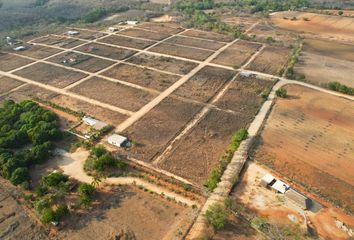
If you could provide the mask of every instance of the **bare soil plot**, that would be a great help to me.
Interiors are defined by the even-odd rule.
[[[159,41],[171,36],[172,35],[162,32],[151,32],[153,31],[139,29],[131,28],[132,29],[127,29],[119,32],[118,34],[121,35],[129,36],[130,37],[134,37],[152,40]]]
[[[149,54],[142,53],[142,54],[137,55],[130,58],[130,59],[126,61],[132,63],[139,65],[156,68],[157,69],[177,74],[186,74],[188,73],[197,66],[197,63],[186,61],[181,60],[173,58],[166,57]]]
[[[28,85],[22,87],[0,98],[1,103],[4,99],[10,99],[15,101],[18,102],[25,100],[32,99],[36,100],[34,99],[50,100],[58,94],[56,93],[37,86],[35,85],[28,84]]]
[[[239,76],[231,85],[224,94],[215,104],[217,106],[224,109],[229,109],[234,111],[240,113],[249,120],[253,118],[259,109],[259,108],[264,101],[262,94],[269,92],[275,82],[270,81],[262,80],[256,78],[252,78]]]
[[[80,51],[86,53],[93,54],[99,56],[117,60],[122,60],[136,53],[136,51],[131,50],[122,48],[107,46],[102,44],[96,43],[89,43],[87,44],[75,49],[75,50]]]
[[[346,17],[325,15],[312,13],[299,12],[291,11],[281,12],[272,15],[272,22],[278,27],[298,32],[303,32],[306,34],[315,35],[323,38],[327,38],[352,42],[354,41],[354,19]]]
[[[352,212],[354,211],[354,151],[353,147],[354,139],[354,105],[352,101],[336,97],[303,87],[291,85],[287,87],[289,98],[283,99],[278,99],[268,120],[259,141],[259,146],[255,154],[254,159],[270,167],[282,175],[303,186],[312,192],[324,197]]]
[[[174,239],[178,235],[179,229],[183,234],[187,230],[191,220],[191,210],[168,201],[144,191],[133,187],[124,186],[122,187],[113,187],[110,189],[105,189],[99,192],[96,197],[97,201],[93,204],[93,208],[87,211],[83,214],[72,215],[67,219],[69,224],[59,233],[59,239],[68,239],[72,240],[87,239],[114,239],[124,233],[132,235],[139,239],[153,240],[160,239]]]
[[[230,46],[220,53],[212,62],[218,64],[234,67],[238,68],[239,67],[243,65],[261,46],[261,44],[258,44],[240,40]]]
[[[76,47],[79,45],[84,43],[84,41],[59,36],[49,35],[50,36],[45,36],[41,38],[39,38],[33,41],[33,43],[38,43],[43,44],[60,47],[69,49],[72,48]]]
[[[24,83],[14,79],[8,77],[2,76],[0,74],[0,94],[3,94],[11,90],[24,84]]]
[[[124,115],[114,111],[97,106],[94,105],[84,101],[64,95],[58,95],[51,99],[51,102],[61,106],[64,106],[74,111],[79,112],[85,113],[85,115],[88,115],[112,125],[116,126],[123,122],[128,117]]]
[[[68,29],[68,31],[77,31],[80,33],[74,37],[79,38],[86,40],[94,40],[96,39],[104,36],[108,34],[105,33],[92,31],[89,31],[81,29]],[[63,35],[67,35],[67,31],[63,33]]]
[[[159,23],[145,22],[138,25],[139,29],[140,28],[146,29],[151,31],[168,33],[169,34],[175,34],[184,30],[178,23]]]
[[[227,148],[233,134],[239,129],[248,125],[248,123],[241,114],[233,114],[217,110],[211,110],[205,117],[195,128],[175,143],[170,153],[165,156],[164,160],[159,163],[159,167],[187,179],[194,183],[202,186],[205,182],[213,168],[219,164],[219,161],[224,154]]]
[[[206,66],[198,72],[191,78],[175,91],[176,95],[204,102],[209,102],[216,93],[222,88],[224,84],[231,80],[235,73],[234,71],[224,69],[210,66]]]
[[[274,75],[279,75],[287,62],[291,51],[289,48],[278,47],[272,46],[267,46],[267,47],[263,49],[263,50],[247,68],[248,69],[255,71],[262,72]]]
[[[129,152],[124,151],[122,154],[129,154],[130,156],[146,162],[151,162],[153,158],[163,151],[168,142],[172,140],[189,120],[200,110],[202,106],[185,102],[183,101],[171,98],[166,98],[158,105],[132,126],[122,133],[125,135],[137,143],[137,144],[132,147]]]
[[[99,42],[116,45],[119,46],[132,48],[137,49],[144,49],[153,44],[156,43],[155,41],[139,39],[127,37],[120,35],[110,35],[110,36],[103,38],[97,41]]]
[[[125,109],[132,111],[136,111],[153,99],[156,95],[145,91],[110,81],[101,79],[96,77],[93,77],[69,90],[71,91],[96,100],[100,101]]]
[[[174,36],[174,37],[169,39],[165,41],[167,43],[183,45],[193,47],[202,48],[210,50],[217,50],[223,46],[225,45],[225,43],[211,40],[207,40],[192,38],[181,36]]]
[[[213,32],[210,32],[193,29],[189,29],[181,34],[181,35],[193,37],[205,39],[217,41],[226,42],[231,42],[234,38],[230,36],[217,33]]]
[[[213,53],[213,51],[194,48],[189,47],[185,47],[172,44],[162,43],[161,43],[148,50],[150,51],[169,55],[190,59],[202,61],[206,59],[208,57]]]
[[[33,61],[22,57],[0,52],[0,70],[3,71],[10,71],[28,64],[32,63]]]
[[[35,240],[44,240],[49,239],[45,231],[35,220],[30,217],[28,213],[17,201],[20,196],[20,192],[13,186],[8,182],[2,178],[0,178],[0,239],[12,239]]]
[[[35,64],[15,72],[13,73],[19,76],[30,79],[34,81],[60,88],[63,88],[87,76],[86,74],[79,72],[74,71],[48,64],[44,63],[37,63]]]
[[[224,14],[224,15],[221,16],[221,21],[222,21],[230,25],[238,26],[242,28],[241,29],[245,31],[245,30],[249,29],[252,25],[259,21],[259,18],[248,16],[237,16]]]
[[[26,49],[24,51],[16,52],[16,53],[21,55],[30,57],[38,59],[42,59],[50,56],[57,53],[61,52],[62,50],[54,48],[36,45],[26,45]]]
[[[123,63],[117,65],[101,74],[105,76],[124,81],[132,83],[148,88],[159,90],[164,90],[170,86],[180,78],[179,76],[163,73],[145,68],[139,67],[133,65],[123,64]]]
[[[115,63],[115,62],[99,58],[93,57],[89,55],[80,54],[75,52],[66,52],[49,59],[48,61],[55,63],[60,64],[64,66],[71,67],[90,72],[94,73],[108,67],[109,66]]]

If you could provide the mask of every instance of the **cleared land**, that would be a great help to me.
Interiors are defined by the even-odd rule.
[[[45,36],[41,38],[39,38],[33,41],[33,43],[38,43],[43,44],[60,47],[69,49],[72,48],[76,47],[79,45],[84,43],[84,41],[58,36],[51,35],[49,36]]]
[[[144,49],[153,44],[156,43],[155,41],[139,39],[127,37],[120,35],[111,35],[109,36],[101,39],[97,41],[100,42],[116,45],[119,46],[132,48],[139,49]]]
[[[36,81],[45,84],[60,88],[63,88],[87,76],[86,74],[79,72],[74,71],[48,64],[44,63],[37,63],[35,64],[15,72],[16,75]]]
[[[148,88],[159,90],[163,90],[167,88],[179,79],[179,77],[175,75],[172,75],[144,68],[126,64],[119,64],[101,74],[105,76],[117,79],[139,85]]]
[[[89,43],[80,47],[75,49],[75,50],[80,51],[86,53],[93,54],[99,56],[117,60],[122,60],[136,53],[136,51],[131,50],[122,48],[112,47],[97,43]]]
[[[100,101],[125,109],[132,111],[136,111],[153,99],[155,95],[151,93],[114,82],[106,80],[101,79],[96,77],[93,77],[69,90],[71,91],[90,98]]]
[[[297,12],[288,11],[286,12],[280,12],[272,15],[272,22],[278,27],[299,32],[303,32],[307,34],[315,35],[323,38],[327,38],[352,42],[354,41],[354,19],[347,17],[334,16],[311,13]]]
[[[140,28],[146,29],[151,31],[168,33],[171,34],[175,34],[182,31],[183,29],[179,24],[175,23],[157,23],[145,22],[138,25],[139,29]]]
[[[225,43],[211,40],[207,40],[192,38],[180,36],[174,36],[174,37],[169,39],[165,41],[167,43],[183,45],[193,47],[202,48],[210,50],[217,50],[223,46],[225,45]]]
[[[210,40],[225,42],[229,42],[233,40],[234,39],[230,36],[225,35],[212,32],[203,31],[194,29],[190,29],[182,33],[182,35],[192,37],[200,38]]]
[[[221,21],[231,25],[233,25],[241,27],[241,29],[245,31],[245,30],[249,29],[252,25],[259,21],[259,18],[254,17],[250,16],[242,16],[226,15],[222,15],[221,17]]]
[[[243,65],[261,46],[261,44],[258,44],[240,40],[230,46],[220,53],[212,62],[218,64],[234,67],[239,67]]]
[[[254,159],[267,165],[282,175],[302,185],[313,192],[317,193],[351,211],[354,211],[354,152],[353,148],[354,138],[354,105],[351,101],[332,96],[303,87],[297,86],[288,86],[289,99],[278,99],[268,120],[259,141],[260,145],[255,155]]]
[[[33,61],[28,59],[13,55],[5,53],[1,53],[0,51],[0,70],[3,71],[10,71],[28,64],[32,63]]]
[[[263,50],[250,64],[247,68],[248,69],[255,71],[262,72],[274,75],[279,75],[281,72],[285,64],[286,64],[291,51],[290,49],[282,47],[268,46],[263,49]]]
[[[104,36],[107,35],[106,33],[90,31],[85,30],[81,29],[68,29],[68,31],[76,31],[80,33],[74,37],[79,38],[86,40],[94,40],[96,39]],[[67,31],[63,33],[63,35],[67,35]]]
[[[197,64],[193,62],[185,61],[167,57],[159,56],[148,54],[143,53],[138,55],[137,55],[130,58],[130,59],[126,61],[132,63],[139,65],[156,68],[156,69],[173,73],[178,74],[186,74],[190,72],[191,70],[197,66]]]
[[[154,157],[163,151],[164,148],[190,119],[200,110],[202,106],[185,102],[171,98],[167,98],[149,112],[139,121],[123,132],[123,135],[127,136],[138,144],[132,147],[128,153],[132,157],[136,158],[143,161],[151,162]]]
[[[303,46],[303,50],[300,56],[299,60],[294,69],[296,74],[303,75],[305,76],[307,81],[316,84],[321,85],[329,82],[336,81],[348,86],[354,87],[353,74],[354,76],[354,45],[345,44],[341,44],[337,42],[312,39],[306,39]]]
[[[159,53],[164,54],[180,57],[196,60],[203,61],[213,53],[213,51],[182,46],[171,44],[165,43],[161,43],[148,50],[150,51]]]
[[[54,48],[36,45],[26,45],[26,49],[24,51],[16,52],[18,54],[25,56],[31,57],[37,59],[42,59],[50,56],[57,53],[61,52],[62,50]],[[15,52],[14,50],[13,52]]]
[[[224,84],[231,80],[235,73],[235,72],[230,70],[226,70],[221,68],[206,66],[198,72],[178,89],[175,92],[176,95],[199,101],[205,102],[209,102],[214,95],[222,88]]]
[[[0,102],[4,101],[6,99],[11,99],[17,102],[18,102],[29,99],[36,99],[38,98],[44,100],[50,100],[58,94],[35,85],[27,84],[27,85],[20,88],[0,98]]]
[[[3,76],[0,75],[0,94],[3,94],[11,90],[24,84],[24,83],[21,82],[11,78]]]
[[[61,64],[61,65],[75,68],[89,72],[93,73],[101,70],[115,63],[115,62],[99,58],[93,57],[89,55],[80,54],[75,52],[68,52],[61,54],[49,59],[49,61],[54,63]]]
[[[161,32],[152,32],[147,30],[137,29],[132,28],[134,29],[129,29],[121,31],[117,34],[121,35],[125,35],[125,36],[141,38],[146,39],[158,41],[162,40],[172,35]]]

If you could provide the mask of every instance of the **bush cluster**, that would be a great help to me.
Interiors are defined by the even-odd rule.
[[[340,92],[346,94],[350,95],[354,95],[354,88],[349,87],[338,82],[331,82],[329,83],[328,84],[328,88],[334,91]]]

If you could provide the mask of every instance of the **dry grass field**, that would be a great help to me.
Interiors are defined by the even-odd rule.
[[[353,147],[354,139],[354,106],[351,101],[328,95],[301,86],[287,86],[289,98],[285,99],[278,99],[274,108],[266,124],[259,141],[260,145],[254,157],[255,160],[267,165],[285,177],[294,181],[314,192],[319,194],[350,211],[354,212],[354,151]]]
[[[168,37],[172,35],[167,34],[163,32],[154,32],[146,30],[138,29],[127,29],[122,31],[121,31],[117,34],[122,35],[123,35],[131,37],[140,38],[151,40],[159,41]]]
[[[50,35],[48,36],[44,36],[40,38],[34,40],[33,43],[46,44],[46,45],[59,47],[66,48],[71,48],[75,47],[84,43],[85,42],[80,40],[68,38],[61,36]]]
[[[73,28],[71,29],[66,29],[68,30],[61,34],[63,35],[67,35],[67,32],[70,31],[76,31],[80,33],[74,37],[82,39],[87,40],[94,40],[98,38],[100,38],[107,35],[106,33],[90,31],[82,29],[77,29]]]
[[[160,23],[144,22],[139,25],[139,29],[140,28],[148,30],[155,32],[162,32],[170,34],[175,34],[180,32],[184,30],[183,29],[178,23]]]
[[[106,43],[115,45],[125,47],[137,49],[143,49],[157,42],[154,41],[141,39],[136,38],[132,38],[121,35],[111,35],[109,36],[101,39],[97,41],[99,42]]]
[[[226,35],[220,34],[214,32],[210,32],[193,29],[190,29],[182,33],[182,35],[192,37],[200,38],[204,39],[217,41],[224,42],[230,42],[234,39],[231,37]]]
[[[211,40],[206,40],[193,38],[178,36],[176,36],[165,41],[168,43],[175,44],[176,44],[193,47],[202,48],[209,50],[216,50],[220,48],[225,45],[225,43]]]
[[[36,99],[38,98],[44,100],[49,101],[58,94],[51,91],[42,88],[35,85],[27,84],[14,91],[1,97],[0,100],[2,102],[6,99],[10,99],[15,101],[17,102],[30,99]]]
[[[15,52],[17,53],[17,54],[33,58],[37,59],[41,59],[46,58],[62,51],[62,50],[54,48],[36,45],[26,45],[26,51]],[[12,51],[10,52],[14,52],[16,51]]]
[[[28,59],[13,55],[6,53],[1,53],[0,51],[0,70],[3,71],[10,71],[20,67],[24,66],[33,62],[33,61]]]
[[[83,52],[83,53],[87,53],[96,55],[116,60],[122,60],[136,53],[137,52],[129,49],[115,47],[107,46],[102,44],[96,43],[89,43],[82,46],[75,49],[75,50]]]
[[[2,76],[0,74],[0,94],[3,94],[13,89],[22,85],[23,85],[23,83],[19,81],[8,77]]]

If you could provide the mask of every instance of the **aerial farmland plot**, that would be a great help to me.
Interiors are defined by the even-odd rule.
[[[84,43],[86,43],[84,41],[76,39],[69,38],[62,36],[52,35],[48,35],[50,36],[44,36],[40,38],[36,39],[31,42],[39,44],[44,44],[50,46],[65,48],[67,49],[75,47]]]
[[[1,53],[0,51],[0,70],[3,71],[10,71],[20,67],[24,66],[33,62],[32,60],[18,56],[6,53]]]
[[[17,53],[20,55],[21,55],[37,59],[41,59],[49,57],[62,51],[62,50],[50,47],[35,45],[26,45],[26,51],[22,51]],[[13,52],[15,51],[10,51]]]
[[[127,49],[114,47],[92,42],[84,45],[80,47],[75,48],[76,51],[80,51],[81,52],[95,55],[116,60],[122,60],[136,53],[134,50]]]
[[[22,85],[24,84],[22,82],[8,77],[2,76],[0,74],[0,94],[3,94],[13,89]]]
[[[136,49],[143,49],[148,47],[156,43],[156,41],[148,40],[147,39],[133,38],[122,35],[111,35],[98,40],[98,42],[99,42],[125,47]]]
[[[159,41],[171,36],[171,35],[161,32],[153,32],[148,30],[136,29],[126,29],[128,30],[123,30],[118,33],[120,35],[122,35],[135,38],[141,38],[150,40]]]

